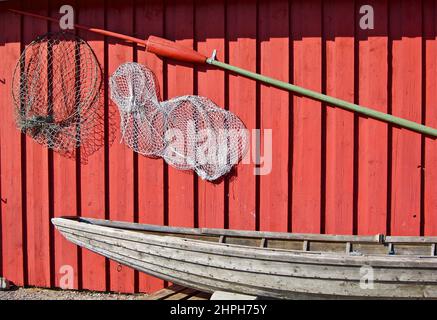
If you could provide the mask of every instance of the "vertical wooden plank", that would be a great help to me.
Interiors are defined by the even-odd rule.
[[[424,5],[424,36],[426,60],[421,62],[425,64],[425,85],[425,98],[424,105],[426,109],[426,125],[433,127],[437,127],[437,109],[433,107],[437,104],[437,98],[435,94],[437,91],[437,79],[435,75],[437,74],[437,26],[436,22],[437,14],[437,6],[434,0],[425,0]],[[437,210],[437,194],[434,189],[437,183],[437,140],[425,137],[425,164],[424,207],[424,233],[428,236],[437,236],[437,217],[435,213]]]
[[[138,204],[139,222],[142,223],[164,225],[164,163],[162,159],[155,159],[139,156],[138,161]],[[136,2],[136,34],[141,38],[145,39],[150,35],[163,36],[163,32],[164,6],[162,0],[147,1],[141,0]],[[163,64],[162,59],[152,54],[145,52],[143,48],[138,48],[137,53],[138,62],[145,65],[155,73],[159,83],[161,95],[163,88]],[[140,273],[139,278],[139,291],[150,293],[162,289],[165,283],[162,280]]]
[[[421,40],[422,14],[421,7],[417,1],[406,1],[392,2],[390,6],[390,32],[392,39],[392,57],[392,114],[401,117],[421,123],[421,97],[422,73]],[[421,207],[420,200],[421,184],[421,136],[411,131],[393,128],[392,143],[392,158],[391,235],[420,235],[420,213]]]
[[[1,142],[0,161],[1,197],[0,202],[1,226],[0,238],[1,247],[0,252],[2,256],[0,260],[2,264],[0,268],[3,276],[18,285],[25,285],[25,279],[23,243],[23,231],[22,172],[21,162],[22,152],[20,131],[16,128],[14,106],[11,93],[13,72],[20,55],[20,37],[21,33],[20,22],[20,17],[10,14],[5,9],[11,6],[16,7],[20,4],[16,2],[15,4],[5,3],[0,4],[0,55],[2,59],[0,66],[0,119],[2,119],[0,126],[0,138]]]
[[[168,221],[171,226],[193,226],[194,222],[194,179],[197,179],[192,171],[184,171],[178,170],[169,166],[168,173]],[[166,2],[166,38],[167,38],[188,47],[193,47],[193,25],[194,20],[193,13],[193,4],[191,0],[186,0],[182,1],[170,1]],[[181,62],[168,61],[167,72],[168,81],[167,94],[168,100],[182,95],[193,94],[193,66],[180,63]]]
[[[354,114],[347,111],[327,106],[326,115],[326,194],[325,229],[326,233],[333,233],[350,234],[353,230],[353,183],[354,149]],[[354,3],[349,1],[324,2],[324,28],[326,43],[326,84],[327,94],[353,102],[354,96]]]
[[[227,1],[227,29],[228,55],[229,63],[246,69],[254,72],[256,71],[257,47],[256,41],[257,33],[257,10],[256,1],[246,0]],[[228,227],[232,229],[242,229],[255,230],[256,226],[256,184],[255,167],[252,161],[251,164],[238,165],[237,177],[229,179],[228,194]],[[256,129],[256,82],[246,78],[229,74],[228,77],[228,100],[229,110],[239,116],[249,130]],[[255,145],[251,145],[251,149],[255,147]],[[252,153],[252,149],[248,152]]]
[[[260,176],[260,229],[274,231],[288,231],[288,199],[289,191],[288,186],[289,140],[289,93],[267,86],[261,85],[260,101],[261,105],[261,149],[264,153],[272,152],[271,172]],[[259,2],[259,32],[261,67],[261,74],[284,81],[289,82],[289,6],[288,1],[276,1],[272,2]],[[271,152],[264,142],[264,130],[272,129],[272,148]]]
[[[292,126],[293,130],[293,154],[292,189],[291,215],[292,219],[292,232],[300,232],[317,233],[321,231],[321,170],[322,116],[321,103],[305,98],[294,96],[293,101],[293,107],[294,113]],[[321,1],[293,1],[291,11],[293,54],[294,83],[301,86],[320,92],[322,88],[322,6]]]
[[[123,144],[115,142],[109,150],[109,204],[110,220],[134,222],[134,169],[133,165],[134,161],[133,151]],[[107,1],[107,25],[109,30],[129,35],[133,33],[133,1],[123,1],[125,2],[113,1]],[[134,270],[114,262],[110,262],[110,290],[118,292],[134,292]],[[126,43],[120,42],[113,39],[108,39],[109,43],[108,54],[108,67],[110,76],[122,63],[133,61],[133,49],[131,45]],[[120,132],[118,129],[118,136],[116,141],[120,141]],[[119,128],[119,121],[116,126]]]
[[[74,157],[70,156],[68,158],[54,151],[53,156],[53,212],[53,216],[62,216],[67,214],[72,215],[76,215],[78,211],[77,208],[76,162]],[[78,247],[67,241],[59,232],[55,232],[54,237],[53,249],[54,257],[54,269],[55,281],[54,285],[58,287],[67,285],[69,289],[78,288]],[[62,5],[68,5],[75,6],[75,1],[54,0],[50,0],[50,16],[60,19],[59,10]],[[67,283],[61,282],[63,277],[67,275],[67,273],[73,271],[73,283]],[[61,30],[58,23],[50,23],[50,32],[57,32]]]
[[[50,258],[50,207],[49,203],[50,197],[48,148],[40,145],[27,135],[26,137],[26,174],[27,226],[28,284],[34,286],[46,287],[51,285]],[[33,18],[25,17],[23,24],[23,41],[27,45],[37,37],[46,33],[48,25],[43,21],[37,21]],[[48,1],[37,2],[27,2],[25,9],[29,11],[44,15],[48,15]]]
[[[196,14],[195,35],[197,42],[197,50],[208,56],[216,49],[218,53],[218,59],[224,62],[225,50],[225,5],[224,1],[207,2],[197,1],[195,10]],[[218,181],[213,183],[198,178],[198,211],[199,227],[224,228],[224,219],[225,209],[224,192],[225,180]],[[224,72],[218,69],[200,67],[197,73],[197,93],[198,95],[207,97],[221,107],[225,108],[225,89]]]
[[[388,127],[385,123],[368,118],[359,117],[358,179],[357,230],[359,234],[373,234],[386,232],[387,218],[387,159]],[[387,3],[383,1],[360,1],[357,8],[363,5],[371,5],[374,10],[374,30],[363,30],[358,23],[356,27],[359,44],[358,50],[359,58],[359,104],[384,112],[388,111],[387,87],[388,79],[388,72],[387,57],[388,53],[387,24]],[[357,10],[357,21],[362,17]]]
[[[90,156],[87,163],[81,165],[80,175],[81,183],[81,212],[82,216],[100,219],[105,219],[105,147],[103,146],[95,153]],[[104,291],[107,289],[106,276],[106,269],[105,258],[88,250],[81,250],[81,257],[82,262],[81,269],[82,289]],[[79,0],[77,4],[77,22],[84,25],[90,25],[100,28],[105,28],[105,23],[104,0]],[[78,34],[86,40],[93,50],[100,64],[103,72],[105,67],[105,48],[104,37],[83,31],[78,31]],[[105,104],[105,100],[102,99],[98,108],[103,111],[103,115],[106,119],[107,125],[110,126],[118,121],[118,113],[112,114],[113,108]],[[96,130],[96,144],[108,143],[114,138],[107,136],[102,138],[106,141],[101,141],[105,123],[97,123]],[[103,81],[106,81],[107,77],[103,77]],[[117,118],[110,121],[109,117],[113,118]],[[113,131],[109,128],[108,133]],[[103,82],[104,89],[107,89]],[[107,93],[103,91],[103,96]]]

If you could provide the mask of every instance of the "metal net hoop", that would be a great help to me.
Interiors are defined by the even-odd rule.
[[[102,86],[102,72],[97,59],[92,49],[84,40],[73,34],[64,32],[50,33],[39,37],[27,46],[23,52],[15,68],[13,79],[12,92],[18,128],[40,143],[62,153],[71,153],[76,148],[80,146],[85,133],[92,127],[96,108],[100,101]]]
[[[164,113],[160,107],[160,95],[158,83],[155,74],[149,69],[144,66],[137,63],[126,63],[118,67],[110,79],[111,99],[117,104],[121,119],[121,132],[124,143],[137,152],[143,155],[151,157],[159,157],[165,147],[165,143],[163,137],[167,119]]]
[[[200,96],[189,95],[179,97],[163,102],[160,107],[167,111],[168,123],[166,129],[167,136],[165,140],[167,147],[161,155],[169,165],[181,170],[193,170],[203,179],[213,181],[218,179],[228,173],[244,156],[247,152],[249,140],[247,129],[241,120],[233,113],[221,108],[208,98]]]
[[[183,96],[164,101],[160,100],[158,83],[152,71],[146,67],[136,63],[125,63],[115,71],[110,80],[111,98],[118,106],[121,119],[120,125],[122,134],[122,141],[134,151],[146,156],[155,157],[161,157],[170,165],[181,170],[193,170],[203,179],[213,181],[228,173],[246,154],[248,147],[248,133],[242,121],[234,114],[221,108],[209,99],[204,97],[191,95]]]

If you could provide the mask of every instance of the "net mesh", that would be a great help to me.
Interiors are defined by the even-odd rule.
[[[98,62],[92,50],[86,42],[73,34],[62,32],[43,35],[39,37],[26,47],[15,69],[12,88],[18,128],[38,142],[64,155],[74,157],[77,147],[82,146],[82,159],[84,160],[103,145],[104,130],[102,124],[104,120],[104,111],[100,108],[102,96],[102,73]]]
[[[248,141],[248,133],[242,121],[235,115],[219,107],[212,101],[204,97],[190,95],[179,97],[166,101],[161,101],[158,83],[155,76],[151,70],[144,66],[136,63],[127,63],[120,66],[110,78],[111,99],[118,105],[121,118],[122,141],[136,152],[149,157],[162,157],[169,165],[182,170],[193,170],[203,179],[213,181],[228,173],[244,156],[247,151]]]

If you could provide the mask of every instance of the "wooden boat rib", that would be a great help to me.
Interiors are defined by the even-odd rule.
[[[148,225],[73,217],[52,219],[53,224],[69,241],[130,267],[165,280],[206,292],[225,291],[282,299],[309,298],[365,298],[437,298],[437,262],[436,249],[437,237],[386,237],[382,235],[368,236],[350,236],[303,234],[245,231],[199,228],[199,229]]]

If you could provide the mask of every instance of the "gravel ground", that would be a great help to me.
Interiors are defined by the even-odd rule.
[[[5,291],[0,291],[0,300],[143,300],[148,295],[142,294],[125,294],[105,293],[86,291],[55,290],[36,288],[12,288],[11,290]]]

